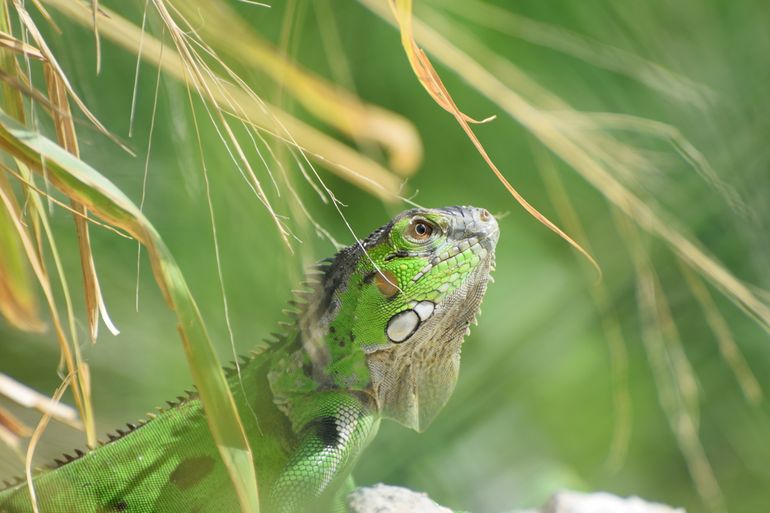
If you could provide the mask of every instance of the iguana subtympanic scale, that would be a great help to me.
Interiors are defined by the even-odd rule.
[[[486,210],[470,207],[451,207],[439,209],[414,209],[405,211],[361,241],[345,249],[319,266],[316,279],[293,305],[298,310],[284,332],[240,362],[240,372],[228,371],[228,380],[253,451],[263,512],[270,513],[344,511],[343,497],[352,485],[349,475],[355,461],[376,432],[381,418],[390,418],[416,430],[423,431],[449,399],[458,376],[461,343],[477,313],[494,263],[494,251],[498,236],[497,222]],[[110,441],[91,451],[56,463],[58,467],[35,476],[33,483],[41,513],[131,512],[146,513],[239,512],[237,499],[210,434],[200,403],[194,391],[140,424],[110,436]],[[27,484],[21,483],[0,492],[0,513],[27,513],[32,511]]]

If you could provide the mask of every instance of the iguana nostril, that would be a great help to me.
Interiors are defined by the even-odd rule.
[[[479,219],[484,222],[490,221],[489,220],[491,216],[489,212],[485,209],[480,209]]]

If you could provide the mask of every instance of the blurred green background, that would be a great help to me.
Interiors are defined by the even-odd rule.
[[[553,491],[565,488],[639,496],[695,511],[719,510],[720,494],[729,512],[762,512],[770,501],[770,423],[766,401],[748,402],[718,347],[717,340],[667,244],[642,234],[641,243],[658,276],[685,353],[697,379],[700,411],[697,435],[722,492],[698,490],[660,401],[661,396],[643,339],[636,274],[630,250],[603,195],[556,158],[552,159],[604,273],[602,283],[627,348],[630,424],[627,452],[615,469],[607,464],[616,421],[608,337],[591,292],[596,275],[569,246],[521,210],[492,174],[454,120],[427,96],[409,67],[396,30],[355,1],[273,2],[269,9],[234,1],[227,2],[262,36],[286,47],[294,60],[335,82],[334,66],[347,65],[358,96],[407,117],[424,141],[424,162],[402,192],[424,206],[480,205],[501,216],[495,283],[489,288],[480,322],[466,342],[460,381],[448,407],[424,435],[387,422],[356,469],[358,484],[385,482],[428,492],[437,502],[480,513],[541,505]],[[482,26],[455,8],[475,9],[461,0],[417,2],[415,14],[449,20],[577,110],[625,113],[671,124],[705,156],[725,186],[736,191],[742,207],[733,209],[723,188],[710,186],[672,147],[634,133],[621,136],[657,165],[627,179],[643,199],[693,238],[766,301],[770,287],[770,104],[767,100],[770,4],[762,1],[682,0],[547,2],[528,0],[490,2],[520,18],[489,20],[509,25],[510,35]],[[139,311],[135,310],[137,244],[94,226],[92,236],[96,263],[109,312],[122,333],[114,338],[103,329],[97,345],[83,345],[91,370],[99,433],[138,418],[191,383],[172,313],[163,302],[144,256],[139,277]],[[202,122],[205,159],[209,170],[229,312],[238,351],[245,351],[273,330],[305,266],[336,251],[291,211],[286,189],[275,190],[256,154],[249,154],[271,200],[303,242],[292,242],[293,253],[281,242],[272,220],[238,173],[210,123]],[[177,80],[161,75],[144,210],[171,249],[192,288],[223,362],[232,359],[218,279],[200,157],[185,89]],[[63,33],[45,32],[49,43],[84,100],[104,124],[138,153],[134,159],[84,124],[78,124],[83,159],[140,202],[157,72],[150,64],[141,64],[133,135],[128,136],[136,57],[102,38],[102,72],[96,77],[92,32],[53,14]],[[542,147],[522,126],[467,85],[462,76],[436,62],[437,69],[461,110],[476,118],[499,116],[475,131],[504,175],[542,212],[563,224],[542,177]],[[51,333],[29,336],[0,322],[0,371],[48,394],[57,386],[58,351]],[[770,383],[769,339],[762,327],[712,287],[708,289],[764,391]],[[406,206],[383,202],[319,168],[319,173],[345,207],[342,211],[357,235],[363,236]],[[292,163],[286,166],[312,218],[345,245],[353,239],[335,210],[318,198]],[[52,219],[81,313],[79,258],[69,213],[54,208]],[[316,124],[275,82],[231,59],[230,63],[256,91]],[[84,443],[81,434],[52,425],[40,449],[41,460]],[[693,81],[704,96],[681,94],[631,55]],[[102,1],[139,24],[145,2]],[[324,30],[336,31],[343,51],[330,56],[323,45]],[[0,452],[0,478],[22,469],[9,453]],[[150,15],[147,28],[159,38],[162,33],[158,20]],[[334,27],[317,12],[333,13]],[[462,49],[464,40],[445,34]]]

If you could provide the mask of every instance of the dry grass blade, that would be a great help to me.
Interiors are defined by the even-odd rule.
[[[599,314],[609,350],[611,373],[614,416],[614,424],[609,453],[604,467],[611,473],[619,471],[625,460],[631,438],[632,415],[628,371],[629,364],[627,346],[622,332],[621,325],[609,294],[603,282],[597,282],[589,289]],[[564,186],[553,159],[540,147],[536,147],[535,155],[549,194],[560,218],[571,232],[575,233],[583,242],[587,251],[593,252],[586,232]]]
[[[382,146],[388,155],[391,168],[401,175],[412,175],[422,160],[422,148],[418,133],[411,122],[399,115],[375,105],[365,103],[339,85],[332,84],[289,60],[268,42],[259,37],[232,8],[224,4],[215,9],[204,9],[205,2],[185,0],[173,0],[172,5],[190,20],[197,20],[205,11],[205,19],[195,27],[205,39],[218,53],[232,57],[250,68],[258,69],[277,82],[312,114],[352,139],[371,142]],[[232,44],[234,40],[240,42],[236,45]]]
[[[0,114],[0,147],[14,158],[23,162],[38,174],[46,173],[52,183],[72,200],[82,204],[91,212],[126,231],[142,242],[148,250],[156,280],[168,303],[177,316],[188,364],[201,399],[211,431],[241,499],[244,511],[258,511],[258,499],[256,487],[256,476],[250,449],[232,395],[229,390],[218,359],[209,339],[203,320],[180,270],[169,251],[154,228],[133,203],[109,181],[92,168],[46,138],[22,126],[5,114]]]
[[[324,156],[320,160],[334,173],[385,201],[393,201],[399,197],[401,180],[378,163],[362,155],[357,151],[273,106],[257,100],[240,86],[215,76],[203,76],[205,86],[199,90],[209,102],[269,133],[275,134],[301,148],[307,149],[309,154]],[[162,65],[163,70],[184,83],[189,79],[185,64],[179,54],[170,48],[165,49],[162,64],[159,60],[161,43],[146,33],[143,37],[141,28],[115,13],[101,7],[106,16],[101,21],[102,35],[157,66]],[[90,10],[80,3],[66,0],[44,0],[50,5],[69,18],[87,27],[90,22]]]
[[[61,355],[60,363],[74,379],[73,396],[84,423],[88,442],[92,445],[96,444],[95,424],[90,403],[87,398],[91,396],[86,383],[78,372],[83,366],[75,326],[74,311],[66,279],[57,247],[47,216],[47,211],[33,183],[34,179],[31,171],[20,159],[14,159],[22,180],[28,214],[27,219],[23,219],[18,209],[13,191],[0,188],[0,198],[2,205],[10,216],[10,223],[17,234],[26,257],[43,292],[52,320]],[[65,303],[69,329],[67,334],[59,316],[56,298],[46,266],[45,247],[47,243]],[[3,107],[15,119],[22,121],[26,118],[23,99],[19,89],[4,86]],[[9,52],[1,52],[2,71],[31,88],[29,78],[24,75],[13,54]],[[3,13],[0,17],[1,29],[7,32],[11,26],[7,1],[0,4]],[[31,233],[28,232],[27,225],[32,225]]]
[[[463,19],[521,39],[531,43],[555,50],[582,60],[597,67],[606,69],[629,77],[664,95],[678,101],[689,103],[699,108],[703,108],[714,102],[717,94],[711,89],[660,65],[617,47],[605,44],[569,30],[537,21],[515,13],[508,9],[480,0],[465,0],[461,2],[439,2],[433,1],[434,5],[453,11]]]
[[[43,60],[45,59],[42,53],[37,48],[22,41],[5,32],[0,32],[0,46],[1,48],[13,51],[30,58],[38,60]]]
[[[48,64],[52,66],[62,82],[63,87],[66,89],[67,93],[81,111],[87,118],[97,129],[130,154],[134,153],[127,147],[110,132],[103,125],[90,111],[82,100],[77,95],[55,57],[49,48],[30,15],[25,9],[20,0],[13,0],[14,7],[24,27],[28,30]]]
[[[495,73],[490,72],[475,60],[429,26],[414,17],[413,26],[417,40],[440,61],[461,75],[469,84],[498,105],[525,127],[553,152],[579,173],[614,205],[645,230],[663,239],[673,251],[752,317],[766,330],[770,332],[770,308],[748,287],[678,228],[676,224],[664,216],[655,208],[641,199],[621,183],[610,170],[605,161],[608,157],[616,156],[617,146],[606,147],[609,139],[587,137],[585,131],[570,130],[570,124],[562,122],[560,117],[544,112],[506,84],[500,77],[522,75],[511,63],[478,44],[474,45],[474,55],[482,54],[494,60],[496,67]],[[359,0],[368,8],[388,20],[386,7],[374,0]],[[537,84],[530,83],[531,87],[553,99],[557,97]],[[452,30],[453,39],[462,39],[459,30]],[[616,160],[620,168],[628,168],[620,161]]]
[[[87,218],[88,214],[84,206],[72,201],[72,209],[80,215],[73,215],[77,232],[83,280],[89,330],[92,342],[96,340],[98,333],[100,310],[106,324],[114,336],[119,333],[111,321],[106,311],[95,267],[91,245]],[[44,69],[50,103],[55,107],[52,112],[54,126],[59,144],[65,149],[79,158],[79,150],[75,128],[69,105],[67,92],[61,79],[50,65],[45,65]]]
[[[624,131],[666,141],[677,154],[702,178],[704,182],[719,194],[735,212],[745,218],[755,218],[755,213],[747,206],[738,193],[731,185],[722,180],[703,154],[691,143],[684,136],[677,128],[666,123],[625,114],[601,112],[577,112],[566,110],[551,113],[566,124],[577,130],[585,130],[589,135],[600,133],[604,131]],[[615,141],[610,140],[610,145]]]
[[[666,341],[666,349],[671,370],[675,377],[680,400],[680,405],[683,411],[697,431],[700,423],[700,402],[698,386],[694,371],[684,351],[679,332],[661,283],[650,262],[644,262],[650,269],[648,275],[653,281],[652,285],[656,294],[655,303],[657,307],[656,322],[658,328]]]
[[[29,85],[22,80],[23,74],[19,72],[18,65],[14,53],[9,51],[2,51],[0,54],[0,69],[2,72],[5,83],[14,85],[18,84],[18,87],[9,88],[4,86],[2,89],[2,100],[3,108],[11,115],[23,122],[25,117],[24,112],[24,104],[22,96],[19,93],[25,89],[32,89]],[[10,34],[12,30],[12,25],[8,3],[4,1],[0,3],[0,30],[6,34]]]
[[[10,412],[4,408],[0,407],[0,427],[11,433],[15,438],[27,437],[31,435],[32,429],[30,428]]]
[[[31,436],[32,429],[26,425],[4,408],[0,407],[0,441],[12,449],[17,456],[22,457],[21,447],[22,448],[21,439]]]
[[[28,180],[22,177],[20,173],[5,165],[0,162],[0,169],[8,174],[13,176],[30,191],[33,191],[39,195],[46,198],[49,202],[66,210],[75,217],[81,217],[87,222],[91,224],[105,229],[121,237],[131,240],[134,240],[130,235],[112,226],[99,221],[92,217],[84,215],[79,211],[66,204],[59,200],[50,193],[43,190]]]
[[[220,80],[210,80],[215,78],[213,70],[208,66],[187,37],[187,32],[181,28],[163,0],[153,0],[153,4],[172,40],[181,59],[181,63],[183,67],[185,83],[192,83],[199,95],[204,95],[209,98],[213,97],[213,91],[221,88]],[[229,150],[234,163],[243,174],[254,191],[258,199],[268,211],[286,246],[291,249],[289,241],[289,232],[282,219],[275,211],[251,165],[230,124],[224,114],[222,104],[215,102],[213,112],[212,121],[225,134],[220,133],[220,137]],[[163,64],[162,56],[163,46],[159,57],[158,68],[161,69]],[[232,104],[232,100],[226,96],[224,105]],[[190,27],[186,20],[182,19],[183,26]],[[203,41],[191,40],[202,45]],[[203,51],[211,50],[204,45]],[[230,78],[237,78],[234,74],[230,74]]]
[[[28,81],[24,80],[22,76],[9,74],[4,71],[0,70],[0,81],[21,93],[42,106],[49,111],[55,110],[49,101],[48,98],[39,91],[31,86]]]
[[[687,266],[681,260],[677,260],[681,270],[694,296],[700,305],[704,313],[706,321],[717,340],[720,353],[731,369],[744,395],[749,402],[755,405],[759,405],[763,397],[762,388],[734,339],[729,326],[719,310],[707,288],[700,278]]]
[[[53,19],[50,14],[41,3],[40,0],[31,0],[31,2],[35,7],[43,18],[57,33],[61,33],[61,29],[58,26]]]
[[[312,3],[312,10],[315,16],[315,21],[314,25],[318,28],[325,59],[329,67],[330,75],[329,79],[337,89],[343,87],[347,94],[351,95],[355,98],[359,96],[355,79],[348,56],[349,46],[345,42],[337,20],[337,13],[331,4],[333,0],[319,0]],[[413,159],[415,169],[422,161],[423,148],[420,137],[413,125],[409,123],[410,128],[405,131],[395,131],[388,137],[406,150],[403,154]],[[383,150],[373,142],[354,133],[351,137],[357,146],[364,154],[379,158]],[[390,166],[395,172],[400,174],[400,170],[409,168],[411,161],[404,162],[402,158],[396,158],[403,153],[391,153],[389,160]],[[382,132],[390,130],[383,126]],[[398,141],[407,137],[409,138],[400,143]],[[415,132],[413,136],[408,135],[411,131]]]
[[[209,173],[203,148],[201,133],[194,107],[192,92],[188,85],[187,94],[193,121],[194,132],[198,145],[202,172],[204,180],[208,211],[211,228],[213,249],[215,258],[219,291],[222,301],[223,313],[234,362],[238,375],[241,392],[246,395],[241,379],[240,360],[237,353],[234,333],[231,320],[228,297],[225,287],[224,275],[222,269],[222,263],[216,217],[212,198],[211,185],[209,178]],[[257,420],[257,416],[250,403],[247,403],[253,417]]]
[[[26,482],[30,495],[31,503],[34,513],[40,513],[33,481],[32,468],[32,463],[34,454],[37,444],[48,424],[51,418],[51,414],[45,413],[42,417],[31,436],[30,441],[27,448],[25,462],[25,472]],[[64,378],[51,398],[54,403],[58,403],[74,376],[70,374]]]
[[[279,230],[283,229],[281,222],[273,212],[261,186],[234,135],[230,126],[225,117],[225,110],[243,115],[243,108],[224,87],[228,83],[217,77],[204,59],[206,56],[214,61],[223,71],[225,78],[234,82],[235,86],[252,102],[263,111],[280,133],[284,134],[293,141],[295,147],[299,146],[292,131],[275,116],[257,94],[252,91],[245,82],[222,61],[211,47],[197,35],[195,29],[181,13],[176,11],[172,14],[164,0],[153,0],[154,5],[164,25],[169,32],[182,61],[185,83],[194,86],[201,97],[213,98],[212,91],[217,91],[224,96],[224,103],[213,102],[214,107],[213,112],[209,111],[209,115],[216,128],[218,122],[221,129],[226,132],[226,139],[220,132],[220,137],[224,143],[230,142],[229,148],[237,157],[231,156],[241,171],[246,170],[257,195],[273,215]],[[312,171],[312,176],[319,185],[324,197],[329,199],[352,234],[352,228],[344,217],[339,202],[329,188],[325,184],[304,153],[299,160],[295,155],[299,168],[303,169],[302,162],[306,162]],[[288,232],[281,231],[281,235],[286,239]]]
[[[225,108],[230,112],[235,112],[244,115],[244,109],[235,98],[222,86],[226,84],[216,77],[212,70],[194,50],[191,45],[198,46],[223,69],[226,78],[234,82],[237,91],[242,91],[255,105],[261,109],[280,133],[284,134],[291,140],[294,147],[299,147],[297,141],[287,126],[269,109],[267,104],[234,72],[222,61],[205,41],[193,38],[188,40],[190,44],[177,44],[177,48],[182,55],[186,72],[190,74],[200,96],[202,85],[210,97],[209,83],[205,79],[212,79],[214,87],[224,94]],[[300,152],[301,159],[292,152],[298,166],[309,183],[313,185],[317,183],[319,187],[315,187],[325,202],[330,200],[350,230],[350,228],[341,211],[339,203],[332,192],[325,184],[306,156]],[[238,157],[237,166],[239,162],[243,165],[238,167],[243,174],[243,169],[248,171],[252,186],[259,197],[265,202],[264,194],[248,162],[243,156],[242,150],[235,140],[229,125],[223,117],[224,112],[222,104],[214,103],[214,112],[227,134]],[[175,14],[181,18],[182,25],[187,31],[182,33],[165,10],[163,2],[155,0],[156,7],[173,37],[184,42],[184,35],[196,31],[180,13]],[[307,163],[312,172],[312,177],[304,172],[303,162]],[[273,180],[270,168],[263,158],[263,163]],[[249,132],[253,144],[260,155],[255,140]],[[213,122],[217,120],[209,114]],[[220,135],[224,143],[228,142]]]
[[[453,115],[486,163],[509,192],[526,211],[540,222],[566,241],[589,260],[600,276],[601,272],[599,265],[587,251],[529,203],[508,181],[493,162],[485,149],[473,132],[469,123],[477,122],[460,111],[424,52],[418,46],[413,36],[411,0],[391,0],[390,4],[394,12],[401,31],[402,42],[410,63],[419,80],[437,103]],[[377,9],[382,10],[379,5]]]
[[[99,5],[98,0],[92,0],[92,14],[93,28],[95,48],[96,58],[96,73],[99,74],[101,66],[101,47],[98,23]]]
[[[147,194],[147,187],[152,149],[153,136],[155,131],[155,124],[157,117],[157,110],[161,77],[161,66],[159,65],[157,70],[153,98],[146,153],[145,157],[140,199],[139,204],[139,210],[143,212]],[[135,310],[139,313],[140,297],[141,256],[142,244],[137,244],[136,269],[135,296]],[[161,36],[161,51],[158,61],[162,63],[163,53],[166,47]],[[134,102],[136,97],[132,97],[132,116]],[[145,5],[144,19],[146,19],[146,11],[148,6]],[[136,72],[136,78],[138,81],[138,66]],[[138,89],[134,89],[135,94]],[[162,34],[165,35],[165,29]]]
[[[82,424],[79,419],[76,410],[69,406],[55,401],[27,386],[15,380],[4,374],[0,373],[0,395],[5,397],[26,408],[33,408],[44,414],[50,415],[54,419],[70,426],[76,429],[82,429]]]
[[[27,231],[20,217],[12,217],[11,221],[20,239],[29,262],[42,289],[49,308],[61,353],[61,360],[71,375],[77,377],[73,393],[77,407],[80,411],[85,424],[88,441],[90,445],[96,445],[96,438],[91,406],[85,399],[90,395],[87,389],[87,383],[79,378],[78,372],[83,366],[73,329],[70,334],[74,343],[71,344],[59,316],[54,295],[49,278],[37,246]],[[69,317],[72,318],[72,309],[67,286],[62,272],[61,265],[50,235],[50,229],[45,218],[40,218],[52,249],[63,291]],[[12,212],[15,200],[7,191],[0,188],[0,202],[7,212]],[[42,207],[37,196],[30,196],[36,201],[33,208],[38,212],[42,211]],[[0,147],[7,148],[4,144],[0,143]],[[12,119],[3,114],[3,118]],[[75,323],[70,322],[71,329]]]
[[[627,220],[616,215],[615,220],[630,249],[637,278],[638,303],[642,320],[642,337],[654,378],[659,400],[685,460],[689,471],[698,492],[709,510],[715,513],[722,513],[726,511],[724,497],[699,437],[697,416],[693,416],[688,379],[680,374],[681,369],[676,344],[672,348],[671,329],[667,326],[670,322],[660,284],[636,230]]]

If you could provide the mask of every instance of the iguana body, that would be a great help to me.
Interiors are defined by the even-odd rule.
[[[443,209],[414,209],[400,214],[360,243],[346,248],[319,268],[319,282],[312,284],[287,331],[240,363],[240,373],[230,371],[228,379],[255,458],[262,511],[272,513],[343,511],[342,500],[351,483],[349,476],[354,462],[376,432],[381,418],[392,418],[413,429],[424,430],[447,401],[457,379],[461,342],[477,313],[493,264],[498,231],[495,219],[484,210],[470,207],[451,207]],[[41,513],[130,512],[142,513],[235,512],[240,511],[233,489],[212,439],[199,401],[193,392],[142,424],[112,437],[110,442],[33,479]],[[24,483],[0,492],[0,513],[32,512],[28,488]]]

